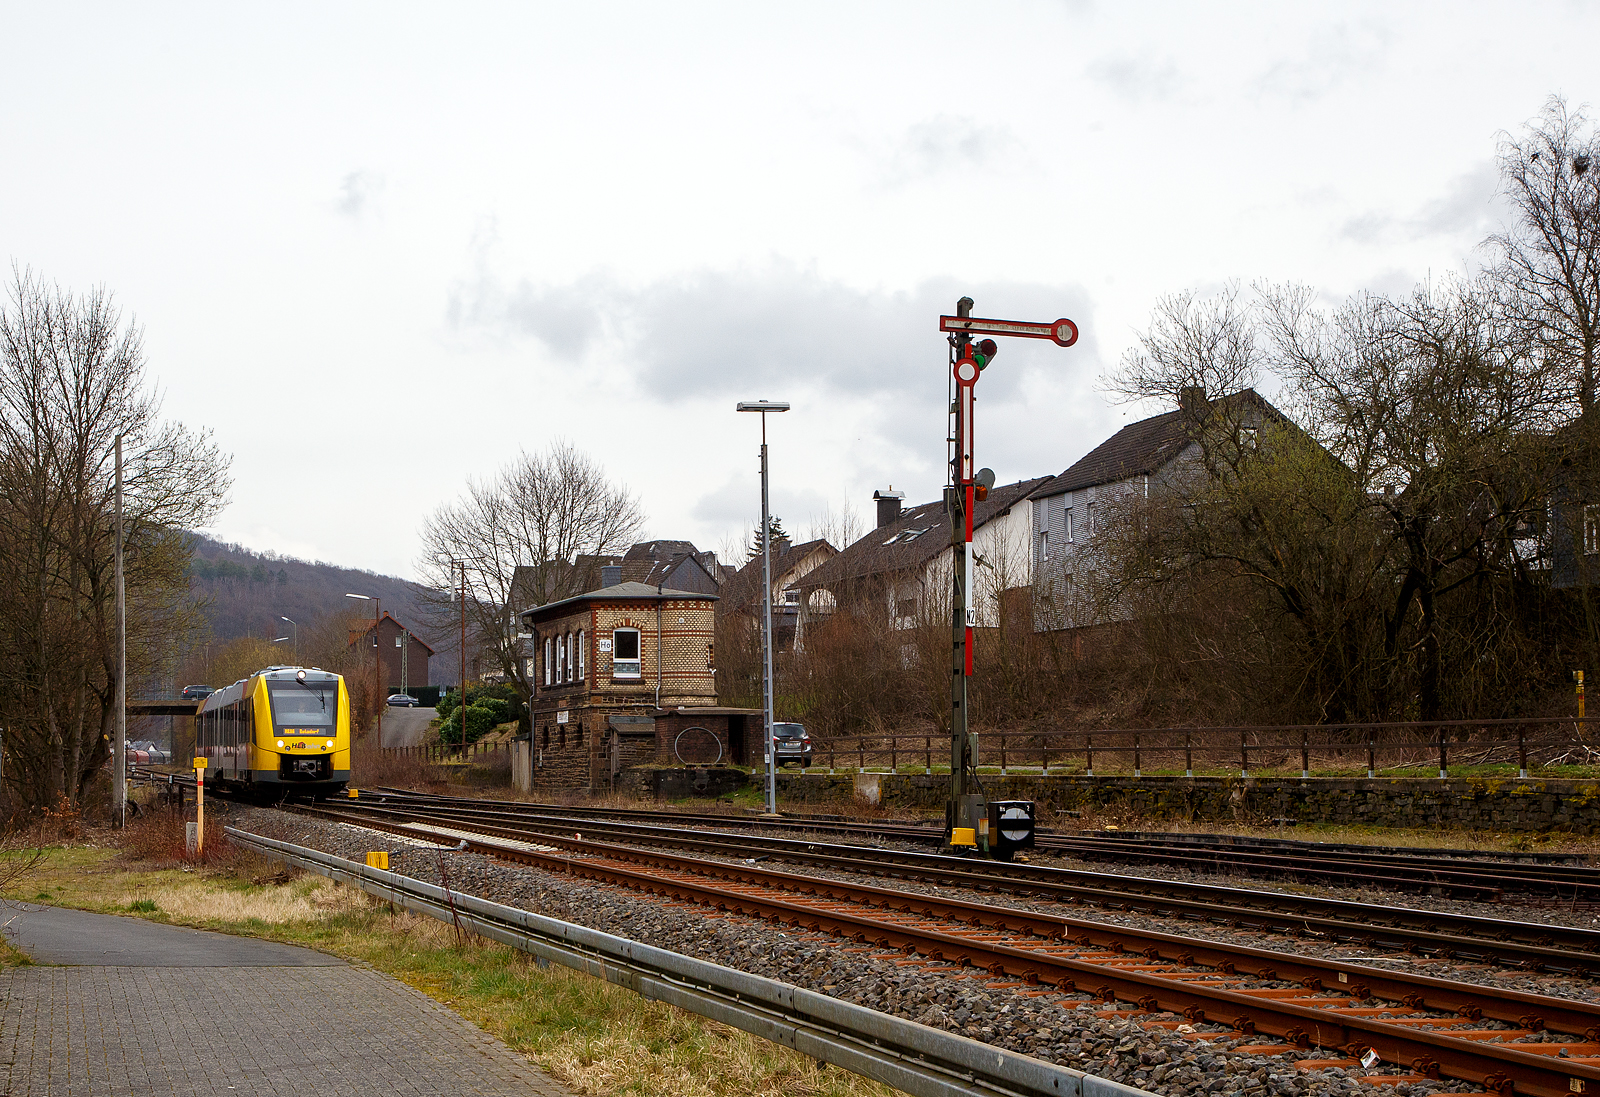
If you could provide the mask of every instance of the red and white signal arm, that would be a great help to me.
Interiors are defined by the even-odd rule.
[[[1061,318],[1049,323],[1037,323],[950,316],[940,316],[940,332],[975,335],[1004,336],[1049,339],[1063,347],[1070,347],[1077,341],[1079,333],[1077,325],[1071,319]]]

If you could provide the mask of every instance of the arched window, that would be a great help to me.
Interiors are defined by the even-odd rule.
[[[544,658],[543,681],[544,686],[549,687],[553,680],[552,660],[553,650],[553,642],[551,637],[547,636],[544,642],[544,649],[543,654]]]
[[[573,677],[572,650],[572,636],[570,632],[563,635],[563,655],[562,659],[563,669],[563,681],[570,682]]]
[[[580,629],[576,635],[576,661],[577,679],[581,682],[587,682],[587,662],[586,635],[585,630]]]

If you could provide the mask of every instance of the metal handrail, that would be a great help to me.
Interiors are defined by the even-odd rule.
[[[1023,1055],[794,986],[469,895],[303,847],[226,827],[228,837],[284,862],[357,887],[387,902],[448,922],[520,950],[789,1047],[807,1055],[921,1097],[1153,1097],[1146,1091]]]
[[[1544,764],[1561,762],[1559,752],[1581,749],[1600,756],[1582,737],[1582,729],[1600,719],[1578,716],[1438,721],[1372,722],[1329,725],[1230,725],[1154,728],[1104,728],[1085,731],[988,731],[983,736],[986,756],[978,760],[986,767],[998,766],[1002,775],[1014,768],[1047,772],[1081,756],[1086,775],[1094,776],[1094,755],[1131,756],[1134,776],[1141,776],[1143,758],[1155,755],[1182,756],[1186,775],[1193,776],[1195,757],[1232,758],[1239,773],[1250,774],[1252,759],[1298,753],[1302,778],[1309,778],[1312,751],[1364,754],[1366,776],[1376,777],[1379,755],[1414,755],[1425,750],[1437,758],[1439,777],[1447,778],[1452,753],[1463,750],[1514,750],[1519,777],[1527,778],[1543,753],[1558,754]],[[903,733],[890,731],[816,738],[813,755],[825,755],[830,773],[841,767],[840,756],[855,756],[856,770],[867,772],[871,754],[873,767],[882,766],[887,755],[889,772],[898,772],[901,752],[913,758],[922,754],[924,773],[933,773],[932,744],[935,737],[927,732]],[[1547,738],[1530,734],[1531,730],[1573,728],[1579,737]],[[1379,737],[1380,733],[1431,732],[1428,738],[1405,740]],[[1363,733],[1343,740],[1328,737],[1336,732]],[[1461,737],[1476,729],[1487,736]]]

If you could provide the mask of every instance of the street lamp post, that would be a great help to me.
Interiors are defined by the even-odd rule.
[[[788,402],[761,401],[738,402],[736,411],[761,413],[762,439],[760,451],[761,500],[761,520],[760,535],[762,547],[763,579],[763,663],[764,737],[767,771],[766,811],[776,815],[776,757],[774,737],[772,598],[771,581],[768,453],[765,418],[767,413],[788,412],[791,406]]]
[[[291,625],[293,641],[292,643],[293,653],[293,660],[298,666],[298,631],[296,623],[281,615],[279,619]]]
[[[127,623],[124,566],[123,491],[123,434],[117,434],[115,441],[115,518],[115,557],[114,561],[116,600],[117,654],[118,663],[115,696],[116,712],[115,736],[113,743],[113,769],[112,792],[114,822],[119,829],[125,825],[127,799],[126,768],[127,653],[126,648]]]
[[[380,643],[381,605],[381,597],[347,593],[344,597],[365,600],[373,600],[375,604],[374,629],[374,696],[376,712],[375,719],[379,748],[383,746],[382,722],[384,703],[379,682],[381,674],[381,647]]]

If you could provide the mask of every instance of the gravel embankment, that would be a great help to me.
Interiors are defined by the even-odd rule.
[[[1373,949],[1338,943],[1135,912],[1119,912],[936,885],[914,880],[870,878],[823,868],[785,864],[772,858],[771,867],[843,882],[869,883],[905,891],[997,905],[1223,943],[1237,944],[1473,983],[1484,986],[1600,1003],[1600,983],[1555,973],[1535,973],[1518,969],[1410,955],[1398,950]],[[1595,928],[1595,915],[1546,907],[1459,901],[1389,891],[1288,884],[1251,878],[1196,874],[1187,870],[1145,866],[1132,868],[1049,857],[1041,854],[1028,857],[1032,864],[1136,877],[1199,883],[1379,905],[1446,912],[1543,924]],[[738,864],[739,859],[697,851],[696,857]],[[922,847],[884,841],[883,848],[927,850]]]
[[[387,834],[261,808],[231,807],[228,822],[243,829],[359,861],[369,849],[387,848],[394,871],[439,884],[441,864],[446,864],[451,888],[822,992],[855,1003],[1164,1094],[1237,1093],[1257,1097],[1335,1097],[1366,1093],[1411,1095],[1482,1091],[1463,1082],[1427,1082],[1380,1088],[1361,1084],[1341,1069],[1298,1070],[1295,1061],[1340,1058],[1336,1052],[1309,1048],[1267,1058],[1238,1051],[1237,1047],[1270,1040],[1223,1040],[1224,1025],[1201,1025],[1191,1034],[1164,1028],[1147,1029],[1135,1019],[1097,1017],[1087,996],[1052,992],[1035,997],[992,987],[949,966],[896,963],[901,956],[863,949],[817,935],[778,929],[758,920],[671,905],[619,887],[586,882],[477,855],[412,845]],[[1382,1064],[1369,1074],[1399,1072]],[[995,896],[974,896],[995,903]]]

